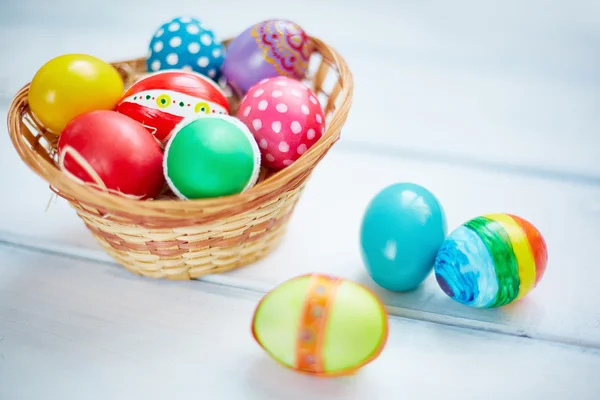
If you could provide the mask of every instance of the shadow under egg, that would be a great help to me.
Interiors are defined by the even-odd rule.
[[[361,380],[359,371],[352,375],[332,378],[318,377],[305,374],[283,366],[276,361],[264,354],[256,357],[249,368],[246,377],[246,383],[250,390],[246,394],[251,396],[247,399],[262,399],[271,398],[291,400],[305,400],[309,398],[312,400],[323,399],[346,398],[357,391]],[[309,392],[306,388],[310,388]]]

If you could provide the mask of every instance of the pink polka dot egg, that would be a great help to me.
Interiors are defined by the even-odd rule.
[[[251,88],[244,97],[238,110],[237,116],[251,131],[260,147],[264,166],[273,170],[280,170],[290,165],[294,162],[321,138],[325,130],[325,119],[324,112],[318,99],[312,90],[300,81],[283,76],[279,76],[263,80]]]

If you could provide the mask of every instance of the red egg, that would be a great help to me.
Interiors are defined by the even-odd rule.
[[[163,145],[168,141],[169,135],[176,125],[186,117],[205,114],[229,114],[229,104],[223,91],[210,79],[198,73],[174,70],[169,70],[151,74],[134,83],[124,94],[116,107],[117,111],[134,119],[146,127]]]
[[[237,116],[241,121],[245,123],[253,134],[260,147],[264,166],[276,170],[280,170],[290,165],[295,161],[320,139],[325,129],[325,119],[323,110],[316,95],[305,85],[301,82],[291,78],[281,76],[264,80],[252,87],[245,96],[239,108]]]
[[[106,190],[141,199],[156,197],[164,186],[165,181],[162,169],[163,153],[157,141],[143,126],[128,116],[112,111],[103,110],[85,113],[74,118],[66,125],[58,141],[59,167],[67,176],[80,182],[89,183],[101,190]]]

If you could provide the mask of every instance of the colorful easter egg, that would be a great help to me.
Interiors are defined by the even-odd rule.
[[[282,169],[294,162],[320,139],[325,129],[325,116],[320,103],[314,93],[305,85],[299,81],[285,77],[276,77],[264,80],[251,88],[240,104],[237,115],[240,120],[246,124],[259,144],[263,157],[263,165],[276,171]]]
[[[282,283],[264,296],[256,308],[252,323],[252,334],[257,343],[272,357],[281,364],[296,371],[318,376],[338,376],[351,374],[375,359],[384,348],[388,334],[388,325],[387,314],[382,303],[376,296],[363,286],[350,280],[315,273],[310,275],[300,276]]]
[[[212,114],[204,117],[189,117],[176,126],[165,149],[164,174],[171,189],[180,199],[194,199],[224,196],[239,193],[252,187],[258,179],[260,168],[260,152],[254,139],[246,126],[233,116]]]
[[[98,189],[138,199],[156,198],[165,184],[162,168],[163,154],[161,148],[148,131],[133,119],[113,111],[100,110],[82,114],[74,118],[67,124],[59,138],[57,146],[59,157],[59,167],[69,177],[81,183],[87,183]]]
[[[170,133],[185,117],[198,115],[229,114],[229,105],[225,94],[214,82],[200,74],[181,71],[163,71],[158,73],[154,73],[137,81],[124,94],[116,107],[117,111],[134,119],[144,126],[163,144],[167,141]]]
[[[28,100],[30,108],[36,119],[50,132],[57,135],[61,133],[65,125],[73,118],[84,113],[96,110],[113,110],[123,93],[124,83],[117,70],[111,65],[93,56],[84,54],[65,54],[50,60],[37,71],[29,87]]]
[[[520,217],[509,214],[491,214],[472,219],[454,230],[445,240],[438,253],[434,265],[435,275],[439,285],[448,296],[460,303],[478,308],[487,308],[498,307],[509,304],[520,299],[529,293],[540,281],[545,271],[547,262],[547,250],[545,241],[541,234],[531,223]]]
[[[361,255],[369,275],[379,286],[392,291],[405,291],[417,288],[432,271],[436,255],[445,238],[447,226],[444,210],[437,198],[428,189],[413,183],[395,183],[381,190],[369,203],[363,217],[360,232]]]
[[[292,22],[284,20],[268,20],[252,26],[235,38],[228,44],[226,56],[221,68],[223,74],[232,90],[240,96],[244,95],[252,86],[264,79],[277,76],[285,76],[295,79],[302,79],[308,67],[312,47],[308,36],[300,26]]]
[[[197,72],[217,81],[221,74],[220,69],[224,59],[224,46],[215,36],[212,30],[208,28],[198,19],[187,17],[177,17],[165,23],[158,28],[150,42],[149,49],[149,55],[147,59],[147,71],[178,69]]]

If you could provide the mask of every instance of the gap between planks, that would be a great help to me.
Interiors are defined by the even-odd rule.
[[[581,172],[570,171],[544,167],[534,164],[522,164],[513,162],[507,163],[473,157],[469,157],[449,152],[439,152],[376,142],[367,142],[343,138],[336,143],[333,150],[360,155],[372,155],[395,159],[406,159],[443,165],[482,170],[524,177],[540,178],[546,180],[596,186],[600,187],[600,176],[595,174],[588,174]],[[0,90],[0,109],[3,109],[0,115],[5,115],[11,99],[3,98]]]
[[[386,144],[358,141],[350,139],[342,139],[335,145],[335,149],[354,154],[374,155],[396,159],[411,159],[417,161],[488,171],[523,177],[539,178],[547,180],[595,186],[600,186],[600,176],[593,174],[559,170],[540,166],[514,163],[504,163],[471,157],[462,156],[457,154],[421,150],[409,147],[396,146],[392,144]]]
[[[599,350],[600,346],[595,342],[579,339],[573,339],[560,335],[554,335],[546,333],[530,333],[516,327],[454,316],[417,310],[401,307],[385,305],[390,318],[414,320],[468,330],[528,339],[571,347]],[[35,253],[52,255],[74,260],[85,260],[93,263],[109,265],[121,268],[117,263],[111,260],[107,255],[105,260],[86,251],[63,251],[48,247],[37,247],[0,237],[0,247],[18,249]],[[241,279],[229,278],[224,274],[204,276],[196,281],[207,285],[240,291],[257,300],[273,288],[268,285]]]

